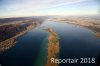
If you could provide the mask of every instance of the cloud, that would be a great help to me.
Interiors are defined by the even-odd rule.
[[[86,1],[87,0],[12,0],[6,1],[8,0],[2,0],[3,2],[2,3],[4,7],[8,10],[17,10],[30,9],[35,9],[48,8],[60,6],[67,4],[71,4],[78,3]]]

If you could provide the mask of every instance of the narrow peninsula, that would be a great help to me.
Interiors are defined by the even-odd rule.
[[[57,58],[55,59],[59,58],[59,49],[60,51],[59,43],[59,39],[57,33],[56,35],[56,31],[55,33],[52,28],[49,28],[44,30],[50,33],[48,37],[48,53],[47,60],[45,66],[58,66],[58,64],[56,63],[51,63],[51,58]]]

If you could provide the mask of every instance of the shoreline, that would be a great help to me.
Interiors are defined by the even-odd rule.
[[[93,31],[94,32],[96,37],[99,38],[100,38],[100,25],[99,21],[95,22],[90,22],[93,20],[88,21],[90,20],[86,20],[78,19],[80,20],[76,19],[72,19],[62,18],[52,18],[54,19],[49,19],[49,21],[59,22],[60,24],[60,22],[67,23],[79,26],[87,28]]]
[[[12,37],[1,42],[0,43],[0,52],[4,52],[4,51],[9,49],[15,45],[16,43],[16,39],[18,38],[30,30],[34,29],[34,28],[38,26],[36,25],[33,23],[33,24],[26,27],[26,30],[24,30],[18,34]]]
[[[29,29],[28,29],[21,32],[13,37],[12,37],[1,42],[0,43],[0,52],[2,52],[12,47],[16,44],[16,39],[27,32],[28,31],[32,29],[33,28]]]

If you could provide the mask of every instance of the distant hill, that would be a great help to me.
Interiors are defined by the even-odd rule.
[[[4,18],[0,19],[0,23],[7,23],[12,22],[21,21],[32,20],[33,21],[34,19],[34,21],[38,19],[44,20],[46,18],[34,17],[18,17],[16,18]]]

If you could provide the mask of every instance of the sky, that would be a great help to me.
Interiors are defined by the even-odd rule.
[[[29,16],[39,16],[54,15],[63,15],[61,16],[65,15],[63,16],[72,15],[94,15],[99,14],[100,10],[99,11],[100,7],[99,9],[100,5],[99,6],[100,1],[98,0],[0,0],[0,18],[16,17]]]

